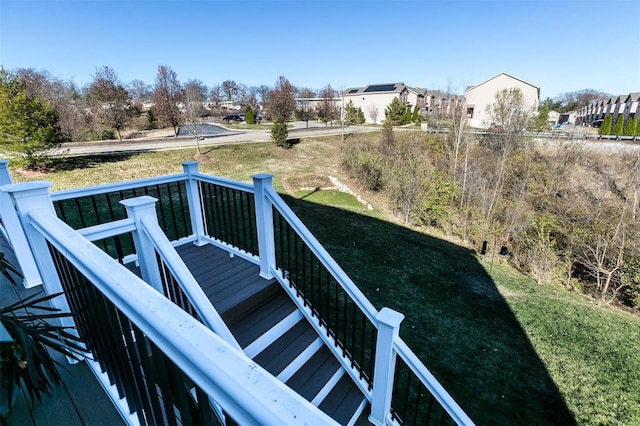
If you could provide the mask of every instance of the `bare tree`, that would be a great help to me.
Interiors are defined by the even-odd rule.
[[[107,66],[97,70],[93,81],[89,87],[89,92],[91,97],[94,115],[98,121],[107,126],[113,128],[117,131],[119,140],[122,141],[121,130],[127,125],[130,120],[130,99],[127,91],[119,80],[114,70]]]
[[[583,241],[577,254],[579,262],[585,267],[594,280],[600,301],[608,304],[615,300],[618,294],[626,284],[621,279],[621,273],[628,255],[629,235],[630,229],[627,224],[628,217],[626,210],[622,209],[621,211],[613,213],[613,217],[609,216],[595,216],[591,222],[584,223],[592,229],[587,229],[587,237]]]
[[[634,157],[632,158],[629,176],[629,189],[631,201],[631,219],[634,223],[639,220],[639,215],[638,211],[640,207],[640,151],[636,151]]]
[[[127,89],[131,96],[134,101],[139,100],[145,100],[151,97],[153,91],[153,87],[141,80],[133,80],[127,85]]]
[[[296,106],[293,87],[289,81],[284,76],[280,76],[273,89],[268,96],[268,104],[267,108],[270,115],[275,118],[281,117],[284,121],[289,120],[294,111]]]
[[[296,88],[296,96],[299,98],[314,98],[316,97],[316,93],[313,89],[304,87],[299,87],[301,88]]]
[[[203,105],[203,103],[206,99],[208,88],[199,80],[190,80],[184,84],[182,107],[181,109],[182,121],[194,137],[197,149],[197,154],[201,154],[199,146],[201,130],[201,120],[205,112]]]
[[[179,105],[183,100],[184,92],[175,72],[169,66],[160,65],[156,77],[156,82],[153,94],[153,99],[154,105],[153,109],[156,117],[160,122],[173,128],[176,138],[181,119],[181,115]]]
[[[224,96],[224,95],[221,84],[215,84],[211,89],[209,95],[209,100],[213,103],[215,108],[219,110],[222,100],[223,102]]]
[[[396,139],[389,157],[385,159],[385,165],[387,181],[385,185],[401,214],[405,225],[409,223],[411,215],[419,204],[423,186],[427,175],[428,167],[428,162],[425,156],[420,140],[413,134],[406,134],[401,137]]]
[[[222,89],[227,101],[234,101],[237,94],[238,85],[235,81],[231,80],[226,80],[221,84]]]
[[[322,89],[320,93],[320,98],[321,98],[317,113],[319,118],[325,123],[325,125],[329,122],[339,118],[339,112],[337,107],[335,103],[336,90],[331,87],[331,85],[328,85]]]
[[[530,119],[532,111],[525,106],[524,97],[518,88],[500,90],[495,96],[495,102],[488,107],[489,116],[497,128],[483,139],[483,144],[490,148],[497,156],[499,167],[496,177],[492,196],[485,214],[486,221],[490,222],[496,202],[501,194],[504,182],[508,159],[511,153],[520,147],[523,140],[522,133]]]
[[[262,85],[257,88],[257,94],[259,97],[260,104],[263,110],[267,107],[268,100],[268,96],[271,90],[270,86]]]
[[[453,166],[452,175],[454,181],[457,181],[458,166],[461,149],[466,142],[466,111],[463,104],[456,108],[455,112],[452,116],[451,130],[447,135],[445,142],[445,150]]]
[[[379,115],[379,108],[375,105],[370,105],[367,112],[369,116],[373,122],[373,124],[377,124],[377,119]]]
[[[17,79],[24,84],[28,96],[37,98],[49,102],[57,114],[59,127],[65,138],[71,141],[78,141],[87,126],[85,112],[86,102],[72,82],[65,82],[52,76],[46,71],[37,71],[33,69],[18,69],[16,72]]]
[[[314,119],[316,112],[310,105],[308,101],[302,101],[295,111],[295,116],[297,120],[305,121],[307,129],[309,126],[309,120]]]

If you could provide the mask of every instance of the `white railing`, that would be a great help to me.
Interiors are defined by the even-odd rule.
[[[47,291],[60,288],[60,282],[48,249],[48,242],[60,253],[134,324],[199,387],[222,407],[227,414],[240,424],[336,424],[333,420],[280,382],[243,354],[167,299],[84,237],[57,218],[51,205],[47,208],[42,208],[48,199],[47,185],[41,185],[37,193],[33,193],[34,185],[26,185],[33,195],[25,203],[15,196],[22,188],[14,187],[12,193],[22,214],[22,222],[31,244],[37,244],[36,258],[43,275]]]
[[[20,223],[15,207],[11,198],[7,192],[1,190],[4,186],[10,186],[12,181],[7,168],[8,164],[8,160],[0,160],[0,232],[2,233],[10,248],[16,255],[16,259],[19,267],[22,273],[24,287],[29,288],[41,285],[42,283],[32,252]]]
[[[341,356],[321,330],[319,324],[311,318],[309,310],[301,309],[355,381],[372,404],[372,422],[376,424],[386,424],[390,422],[390,404],[394,379],[393,372],[398,355],[453,419],[459,424],[469,425],[473,424],[456,403],[398,336],[398,329],[401,321],[386,308],[379,312],[375,308],[271,186],[271,175],[255,175],[253,185],[199,174],[196,162],[183,163],[185,173],[169,176],[53,193],[51,199],[60,200],[163,183],[185,180],[186,184],[193,233],[182,242],[192,241],[197,244],[212,242],[234,254],[238,254],[260,266],[260,274],[266,278],[275,277],[286,287],[286,277],[276,268],[273,220],[274,207],[307,246],[378,331],[378,349],[376,353],[372,391],[365,387],[351,367],[350,363]],[[211,183],[254,194],[259,256],[243,253],[206,235],[200,198],[199,181]],[[133,225],[134,219],[130,218],[118,222],[123,229],[138,229],[147,240],[156,242],[154,249],[161,253],[169,265],[174,265],[173,276],[183,277],[183,288],[191,294],[190,301],[196,305],[201,296],[198,292],[199,287],[182,262],[177,261],[164,234],[160,237],[158,228],[148,219],[142,220],[139,225]],[[237,342],[229,337],[228,329],[220,327],[221,319],[215,315],[207,319],[208,325],[227,338],[236,351]],[[107,226],[99,225],[82,231],[85,235],[108,236]],[[14,200],[23,197],[21,190],[10,185],[2,189],[12,194]],[[25,214],[22,209],[34,208],[37,204],[24,203],[24,208],[17,204],[18,217]],[[200,307],[205,316],[208,308]],[[48,193],[41,196],[48,200]],[[141,250],[137,250],[140,259]]]

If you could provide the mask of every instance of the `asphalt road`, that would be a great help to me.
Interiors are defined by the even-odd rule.
[[[186,128],[181,128],[178,133],[179,137],[147,138],[142,138],[119,141],[102,141],[75,143],[65,143],[62,147],[62,155],[76,156],[102,154],[110,154],[124,152],[140,152],[166,150],[190,147],[195,147],[195,139]],[[236,144],[260,142],[267,142],[271,140],[270,130],[231,130],[221,126],[210,124],[204,124],[202,128],[203,132],[199,137],[203,138],[199,141],[201,147],[216,145]],[[309,122],[310,127],[306,129],[306,122],[294,122],[289,134],[290,139],[316,136],[335,135],[343,133],[343,129],[338,126],[331,127]],[[364,126],[345,126],[344,134],[376,131],[380,129]]]
[[[123,152],[140,152],[178,149],[190,147],[195,147],[195,140],[188,128],[180,128],[178,137],[146,138],[132,139],[120,141],[101,141],[63,144],[61,155],[75,156],[118,153]],[[199,143],[201,147],[219,145],[265,142],[271,141],[270,130],[236,130],[213,124],[202,124],[198,131],[200,138]],[[538,138],[537,142],[550,148],[556,148],[570,144],[578,144],[588,150],[604,153],[635,152],[640,151],[640,144],[636,143],[607,140],[557,140],[545,138]],[[369,132],[379,131],[380,127],[358,126],[347,126],[343,129],[338,125],[332,127],[326,126],[322,123],[310,122],[307,129],[307,123],[299,121],[291,123],[293,127],[289,129],[289,139],[319,136]]]

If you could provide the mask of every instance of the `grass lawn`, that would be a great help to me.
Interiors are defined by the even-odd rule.
[[[200,171],[249,182],[251,174],[266,172],[274,174],[274,186],[377,308],[386,306],[404,313],[401,335],[466,412],[479,425],[547,424],[568,425],[640,425],[640,318],[612,308],[596,306],[589,298],[551,286],[540,285],[509,267],[503,259],[484,258],[472,250],[397,224],[387,219],[383,209],[369,210],[347,194],[319,189],[329,186],[327,176],[331,175],[348,182],[337,166],[341,142],[338,138],[304,139],[291,150],[278,149],[269,143],[225,146],[211,149],[201,163]],[[181,172],[180,162],[194,159],[194,149],[105,157],[74,158],[60,162],[58,171],[47,174],[11,172],[15,182],[27,180],[51,180],[55,190]]]

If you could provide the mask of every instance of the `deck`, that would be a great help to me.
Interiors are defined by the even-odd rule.
[[[116,426],[125,424],[89,368],[85,363],[70,365],[63,356],[55,354],[56,359],[65,367],[60,372],[63,379],[63,385],[54,389],[52,397],[44,396],[41,402],[36,401],[31,411],[28,409],[27,400],[23,394],[19,392],[12,412],[6,417],[7,425],[34,426],[112,425]],[[0,276],[0,305],[7,305],[26,297],[41,292],[42,288],[25,289],[20,283],[14,287],[4,276]],[[8,245],[0,233],[0,243],[4,253]],[[7,257],[15,264],[12,252],[8,252]]]
[[[267,280],[259,276],[259,266],[238,257],[231,257],[229,253],[212,245],[199,246],[188,244],[176,248],[178,252],[247,355],[268,371],[340,423],[345,425],[356,412],[362,411],[356,424],[370,424],[367,420],[368,410],[363,408],[363,395],[297,308],[275,279]],[[9,425],[77,425],[106,424],[113,425],[125,424],[85,363],[70,365],[60,358],[67,371],[63,371],[64,385],[56,389],[53,397],[45,397],[30,413],[22,396],[11,413],[6,419]],[[21,285],[13,287],[5,279],[1,287],[3,304],[40,291],[40,289],[24,289]],[[139,275],[139,269],[130,264],[129,268]]]

